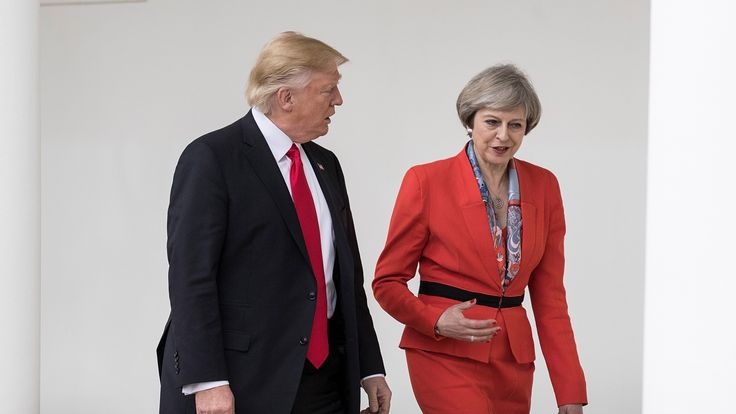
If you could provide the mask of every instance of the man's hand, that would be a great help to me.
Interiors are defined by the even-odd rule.
[[[235,412],[234,397],[228,384],[221,386],[198,392],[195,394],[196,414],[234,414]]]
[[[388,414],[389,412],[391,396],[391,392],[383,376],[368,378],[362,381],[362,385],[368,397],[369,403],[369,407],[360,412],[362,414]]]
[[[559,414],[583,414],[583,409],[581,404],[568,404],[570,405],[566,405],[559,407]]]

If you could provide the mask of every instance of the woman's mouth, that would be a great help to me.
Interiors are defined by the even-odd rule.
[[[501,146],[497,146],[495,147],[491,147],[494,153],[498,155],[502,155],[506,153],[509,149],[510,147]]]

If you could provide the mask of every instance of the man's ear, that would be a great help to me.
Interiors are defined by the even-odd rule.
[[[290,112],[293,108],[294,104],[294,98],[290,89],[286,87],[280,87],[276,92],[274,96],[275,98],[275,104],[282,110],[286,112]]]

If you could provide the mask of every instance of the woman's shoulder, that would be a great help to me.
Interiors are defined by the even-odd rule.
[[[466,158],[461,158],[466,156],[462,153],[460,154],[446,158],[412,166],[407,173],[412,172],[425,178],[446,177],[448,173],[452,172],[462,165],[462,161],[468,162]]]
[[[550,180],[557,180],[555,174],[550,170],[546,168],[530,162],[516,158],[514,158],[514,162],[515,166],[520,173],[537,179]]]

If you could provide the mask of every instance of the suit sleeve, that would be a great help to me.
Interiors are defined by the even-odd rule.
[[[217,281],[219,262],[227,227],[227,194],[224,179],[214,153],[207,144],[195,141],[186,148],[181,156],[175,172],[172,186],[168,219],[169,290],[172,322],[171,331],[174,349],[178,357],[177,386],[202,382],[224,380],[228,378],[224,355],[219,308]]]
[[[548,229],[544,253],[542,259],[531,275],[528,286],[537,327],[538,335],[556,397],[558,406],[569,404],[587,404],[586,385],[583,371],[579,361],[573,331],[570,320],[563,281],[564,267],[564,238],[566,230],[563,206],[557,179],[549,172],[549,182],[546,187],[548,194],[545,209],[550,212],[546,217]]]
[[[384,310],[400,322],[428,336],[439,339],[434,332],[434,326],[445,309],[425,304],[408,289],[407,282],[415,276],[419,260],[429,237],[429,228],[428,223],[429,207],[416,168],[412,168],[406,173],[400,188],[390,222],[386,244],[377,262],[375,276],[372,285],[375,298]]]
[[[354,262],[355,299],[358,328],[358,337],[360,372],[360,377],[364,378],[378,374],[386,375],[378,340],[368,306],[364,286],[364,274],[358,246],[354,223],[349,203],[348,195],[344,177],[339,162],[335,156],[339,183],[346,204],[347,226],[347,238],[353,252]]]

